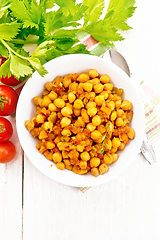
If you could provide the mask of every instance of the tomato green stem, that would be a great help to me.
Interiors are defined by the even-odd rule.
[[[4,110],[4,104],[7,103],[8,103],[6,99],[2,96],[0,94],[0,108],[3,112]]]

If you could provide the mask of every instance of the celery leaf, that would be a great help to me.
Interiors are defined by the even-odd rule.
[[[10,69],[13,75],[18,79],[22,76],[23,77],[29,75],[31,75],[33,72],[33,70],[29,65],[28,61],[19,57],[18,57],[15,55],[11,53],[10,64]]]
[[[21,24],[19,23],[14,22],[10,23],[1,23],[0,26],[0,38],[3,39],[8,40],[8,41],[15,37],[16,37],[16,36],[18,33],[21,26]]]

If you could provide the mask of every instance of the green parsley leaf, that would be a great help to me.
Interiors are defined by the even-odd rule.
[[[28,60],[34,69],[42,76],[43,76],[48,73],[48,72],[42,65],[39,59],[35,57],[30,57]]]
[[[7,76],[10,77],[12,73],[11,74],[10,67],[10,59],[7,59],[0,67],[0,78],[2,78],[2,76],[5,77]]]
[[[120,41],[124,39],[117,31],[117,30],[109,24],[111,23],[106,20],[100,20],[97,22],[93,22],[86,27],[86,31],[92,35],[95,39],[103,43],[103,44],[107,44],[110,41]]]
[[[2,18],[6,11],[11,5],[10,1],[6,0],[1,0],[0,3],[0,18]]]
[[[31,75],[33,73],[33,69],[30,67],[28,62],[27,61],[27,60],[21,58],[11,53],[10,56],[11,56],[10,61],[10,69],[13,75],[18,79],[22,76],[23,77],[29,75]]]
[[[35,69],[43,76],[47,73],[43,66],[44,63],[52,59],[66,54],[79,53],[93,54],[98,56],[100,55],[109,48],[114,48],[114,42],[123,40],[124,39],[118,30],[127,30],[131,28],[127,23],[127,19],[132,16],[135,10],[135,0],[110,0],[107,11],[103,13],[104,7],[104,0],[84,0],[81,3],[77,4],[76,0],[10,0],[0,0],[0,54],[9,58],[3,67],[0,67],[0,74],[6,75],[11,73],[17,78],[23,79],[32,74]],[[86,50],[86,46],[80,43],[82,36],[85,36],[89,34],[99,42],[98,46],[90,51]],[[24,50],[24,44],[37,44],[37,48],[33,53],[29,53]],[[56,8],[49,9],[54,6]]]
[[[71,30],[65,29],[60,29],[58,30],[52,35],[52,39],[69,38],[75,38],[77,30],[75,29]]]
[[[8,58],[9,52],[8,54],[8,50],[0,41],[0,52],[1,56]]]
[[[22,24],[13,22],[11,23],[1,23],[0,26],[0,39],[4,39],[9,41],[10,40],[15,37],[16,37],[21,26],[21,25]]]
[[[34,28],[39,29],[39,24],[41,19],[42,11],[42,7],[41,9],[35,1],[31,1],[27,9],[26,3],[20,0],[14,0],[12,3],[11,7],[12,13],[13,11],[14,16],[22,22],[23,22],[23,27],[25,28],[32,27],[30,28],[36,27]]]
[[[45,59],[47,50],[51,48],[50,47],[54,45],[54,41],[52,40],[48,41],[46,41],[40,44],[33,53],[32,56],[33,57],[39,58],[41,59]]]
[[[117,2],[116,0],[110,0],[110,2],[107,11],[108,11],[105,17],[105,19],[107,19],[116,29],[127,30],[131,28],[126,22],[126,20],[132,16],[136,8],[135,6],[134,8],[135,0],[122,0]]]
[[[55,3],[60,6],[63,12],[64,16],[68,16],[70,12],[73,16],[74,14],[76,9],[75,0],[66,0],[68,1],[60,0],[55,0]]]
[[[85,11],[84,18],[84,25],[87,25],[89,22],[94,21],[94,22],[98,20],[100,17],[102,13],[104,6],[104,0],[91,0],[93,1],[88,0],[84,0],[83,3],[86,7],[87,5],[87,10]]]
[[[55,1],[53,0],[41,0],[40,2],[40,6],[44,6],[45,8],[46,9],[50,9],[54,7],[55,3]]]
[[[103,154],[104,154],[104,150],[105,149],[101,148],[100,153]]]

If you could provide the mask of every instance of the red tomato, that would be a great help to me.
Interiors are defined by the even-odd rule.
[[[12,86],[15,86],[21,83],[21,81],[17,80],[12,74],[11,77],[8,78],[8,77],[3,78],[3,75],[2,78],[1,77],[0,81],[4,84]],[[0,67],[6,60],[6,58],[3,58],[1,55],[0,60]]]
[[[13,133],[13,128],[9,120],[5,119],[7,118],[0,117],[0,143],[8,141],[11,137]]]
[[[16,110],[17,103],[18,99],[18,96],[14,89],[11,88],[11,87],[3,85],[0,85],[0,115],[3,116],[8,116],[13,114]]]
[[[16,149],[14,145],[11,141],[6,141],[8,142],[0,143],[0,163],[7,163],[11,161],[15,156],[16,152]]]

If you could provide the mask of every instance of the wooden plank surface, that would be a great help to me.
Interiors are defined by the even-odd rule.
[[[0,165],[0,240],[86,240],[90,239],[111,240],[156,240],[160,239],[160,167],[160,140],[154,144],[157,158],[157,163],[153,165],[149,165],[139,154],[133,164],[121,175],[111,182],[99,186],[93,187],[84,194],[79,189],[63,185],[51,180],[36,169],[25,155],[23,164],[23,152],[18,141],[15,126],[15,121],[12,119],[14,126],[14,135],[11,140],[16,144],[17,153],[14,160],[6,165]],[[134,28],[124,35],[126,40],[116,43],[117,48],[127,60],[133,75],[152,84],[153,87],[159,91],[160,87],[159,74],[160,76],[159,57],[160,53],[159,42],[159,28],[160,16],[159,14],[160,4],[159,0],[136,0],[137,9],[134,15],[128,22]]]
[[[22,174],[23,156],[23,152],[19,143],[15,125],[16,125],[15,119],[10,118],[7,118],[11,121],[14,131],[11,140],[15,145],[16,149],[17,152],[15,157],[10,163],[6,164],[0,164],[0,239],[3,240],[21,240],[22,238]]]

